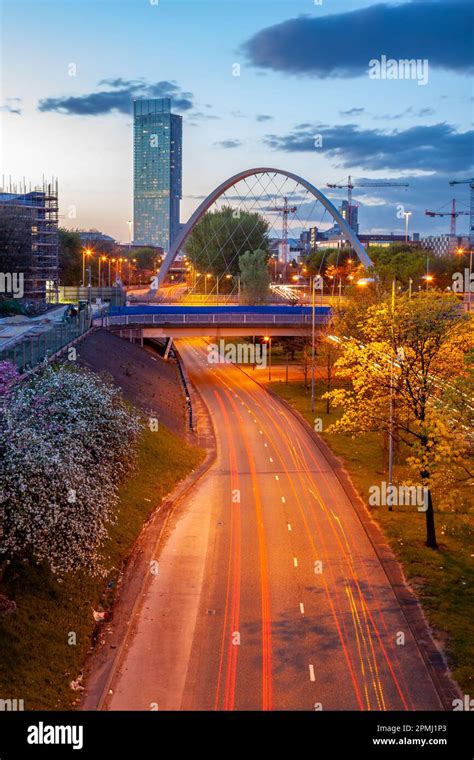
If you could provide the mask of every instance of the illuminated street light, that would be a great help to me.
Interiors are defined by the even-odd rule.
[[[268,378],[269,382],[271,381],[272,359],[272,341],[271,336],[264,336],[263,338],[263,342],[268,344],[269,346],[269,373]]]
[[[88,257],[92,256],[92,250],[88,248],[87,248],[83,250],[83,268],[82,281],[83,287],[85,284],[85,260],[86,256]]]
[[[107,257],[105,256],[99,256],[98,263],[98,284],[100,288],[101,286],[101,262],[103,262],[107,261]]]

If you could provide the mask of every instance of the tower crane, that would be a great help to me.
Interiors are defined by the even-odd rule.
[[[452,186],[459,184],[469,184],[470,188],[470,210],[469,214],[470,218],[469,229],[469,239],[470,245],[474,244],[474,178],[463,180],[454,180],[449,182],[449,185]]]
[[[348,223],[351,227],[352,192],[355,187],[403,187],[407,188],[409,185],[408,183],[386,182],[362,182],[355,184],[352,183],[350,175],[347,183],[327,183],[327,187],[332,188],[347,188],[348,202]]]
[[[463,215],[470,215],[470,212],[466,211],[456,211],[456,200],[453,198],[452,203],[451,211],[442,212],[438,211],[438,212],[433,211],[425,210],[425,215],[432,217],[441,216],[451,216],[451,225],[450,232],[451,236],[456,237],[456,220],[458,216]]]
[[[284,196],[284,203],[283,207],[277,207],[272,210],[282,213],[282,241],[283,259],[286,266],[287,262],[287,252],[288,230],[288,215],[291,213],[296,213],[297,209],[297,206],[288,206],[288,198]]]

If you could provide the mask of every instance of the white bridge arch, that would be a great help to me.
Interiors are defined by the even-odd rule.
[[[350,242],[362,264],[367,268],[373,265],[371,260],[357,236],[327,197],[311,183],[296,174],[275,168],[260,167],[242,171],[226,180],[213,190],[201,203],[191,216],[173,242],[163,261],[156,280],[157,288],[151,288],[150,294],[154,293],[161,285],[179,251],[194,228],[216,200],[239,182],[249,177],[261,174],[279,174],[293,180],[302,186],[322,204],[343,231]]]

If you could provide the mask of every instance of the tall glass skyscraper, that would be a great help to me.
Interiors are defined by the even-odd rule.
[[[162,246],[167,252],[179,229],[179,210],[182,193],[182,117],[171,113],[171,98],[134,100],[134,244]]]

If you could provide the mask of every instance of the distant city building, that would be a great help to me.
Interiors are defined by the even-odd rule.
[[[11,251],[13,268],[15,264],[15,258],[22,250],[30,260],[30,265],[24,269],[24,298],[28,300],[45,301],[49,298],[56,299],[58,283],[59,242],[58,231],[58,190],[57,181],[50,184],[46,183],[30,192],[0,192],[0,212],[2,232],[1,243],[3,256],[7,259]]]
[[[391,233],[387,234],[362,234],[364,233],[358,235],[360,241],[367,249],[372,245],[380,247],[387,247],[396,243],[405,243],[405,234],[395,234]],[[412,241],[408,240],[408,245],[411,245]]]
[[[455,252],[458,247],[469,249],[469,238],[466,236],[455,236],[448,234],[443,234],[436,236],[426,236],[421,239],[421,244],[425,249],[433,251],[435,255],[440,256]]]
[[[182,196],[182,117],[171,113],[171,98],[134,100],[134,243],[140,245],[150,245],[159,246],[168,251],[180,228],[180,200]]]
[[[343,200],[338,210],[340,214],[346,222],[348,222],[352,230],[357,234],[359,230],[358,215],[358,206],[353,204],[349,205],[348,201]]]

